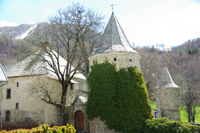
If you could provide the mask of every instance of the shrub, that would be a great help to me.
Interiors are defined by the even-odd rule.
[[[166,118],[161,118],[161,120],[157,119],[153,119],[149,120],[151,119],[146,120],[146,125],[143,131],[145,132],[143,133],[192,133],[190,132],[195,133],[199,133],[200,131],[200,127],[196,125],[193,125],[189,123],[182,123],[179,121],[169,120]]]
[[[146,120],[153,118],[151,106],[149,100],[146,86],[143,77],[142,73],[135,67],[123,68],[116,72],[115,64],[110,64],[107,60],[101,64],[94,64],[91,68],[92,70],[88,78],[88,81],[90,89],[88,101],[86,105],[86,112],[90,120],[96,117],[100,117],[101,120],[105,122],[109,129],[113,129],[118,132],[130,133],[139,132],[143,129]]]
[[[70,127],[68,123],[66,126],[62,126],[58,127],[60,126],[55,126],[51,128],[50,127],[50,126],[46,124],[42,124],[44,125],[41,125],[38,127],[30,129],[21,129],[9,131],[8,132],[4,130],[0,132],[3,133],[75,133],[76,131],[72,125]]]

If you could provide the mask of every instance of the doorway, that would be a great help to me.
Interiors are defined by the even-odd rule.
[[[84,130],[84,114],[81,110],[77,110],[79,111],[76,111],[75,116],[75,125],[76,133],[82,133]]]

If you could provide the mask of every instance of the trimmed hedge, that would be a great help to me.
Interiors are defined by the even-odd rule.
[[[38,127],[30,129],[24,129],[12,130],[7,132],[6,130],[1,131],[0,133],[76,133],[76,131],[72,125],[70,127],[68,123],[66,126],[55,126],[51,128],[50,127],[50,126],[46,124],[42,124],[44,125],[41,125]]]
[[[116,72],[115,64],[110,64],[107,60],[101,64],[94,64],[91,68],[92,70],[88,78],[88,81],[90,89],[88,100],[86,107],[86,112],[89,119],[92,119],[99,116],[102,121],[105,121],[105,123],[109,129],[113,129],[117,132],[131,133],[138,132],[142,131],[142,130],[145,125],[145,120],[153,118],[152,109],[149,101],[147,89],[144,81],[142,73],[135,67],[123,68]]]
[[[158,119],[146,120],[146,125],[143,131],[145,133],[199,133],[200,131],[200,127],[196,125],[193,125],[189,123],[182,123],[179,121],[170,120],[166,118],[161,118],[161,120]]]

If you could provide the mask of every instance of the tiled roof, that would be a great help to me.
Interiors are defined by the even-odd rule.
[[[131,47],[130,43],[127,38],[117,19],[114,14],[112,14],[105,30],[104,33],[99,42],[99,44],[96,49],[95,49],[91,55],[98,54],[98,53],[102,53],[114,51],[122,51],[133,52],[138,53]]]
[[[28,70],[24,69],[26,68],[28,63],[35,58],[35,55],[31,55],[22,61],[9,67],[5,66],[5,71],[7,75],[7,77],[23,76],[32,75],[44,74],[46,77],[50,78],[57,79],[57,78],[56,74],[51,71],[52,69],[48,64],[47,62],[36,61],[34,65],[35,66],[31,68],[33,69]],[[67,61],[63,58],[60,55],[59,58],[60,68],[61,72],[64,72],[65,67],[67,63]],[[74,75],[75,78],[86,79],[84,75],[78,72]],[[45,55],[44,56],[45,60],[52,62],[51,58],[49,56]],[[52,52],[56,55],[58,54],[54,51]],[[72,67],[72,71],[74,69],[73,65]],[[55,61],[56,62],[56,58]],[[56,64],[58,63],[54,63]]]

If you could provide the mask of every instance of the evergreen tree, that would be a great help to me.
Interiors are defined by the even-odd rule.
[[[180,56],[184,55],[183,54],[182,50],[180,50],[179,53]]]

